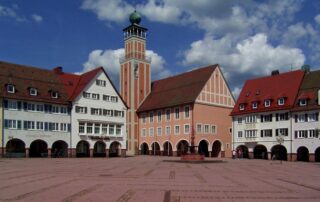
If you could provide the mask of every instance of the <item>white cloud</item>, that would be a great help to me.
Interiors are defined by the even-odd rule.
[[[30,16],[32,17],[32,18],[35,22],[40,23],[43,21],[43,17],[39,15],[35,14],[34,14]]]
[[[260,33],[234,44],[229,37],[224,37],[218,40],[214,40],[209,37],[203,39],[192,43],[190,49],[184,52],[183,65],[191,65],[198,64],[204,65],[216,63],[223,64],[225,73],[226,72],[255,75],[262,75],[269,74],[274,69],[288,70],[290,66],[300,67],[305,62],[305,57],[300,49],[294,48],[290,48],[280,45],[275,47],[269,44],[268,43],[266,34]]]
[[[232,90],[232,93],[236,101],[238,99],[239,95],[241,92],[242,88],[236,87]]]
[[[319,24],[320,24],[320,14],[316,15],[318,16],[315,16],[314,20]]]
[[[120,68],[119,58],[124,54],[124,50],[122,47],[121,49],[111,50],[95,50],[90,53],[88,59],[83,65],[84,67],[83,72],[86,72],[100,66],[104,67],[109,76],[110,76],[115,83],[113,84],[118,85],[119,74]],[[152,58],[151,66],[152,76],[153,79],[159,79],[165,77],[166,77],[172,74],[166,67],[165,69],[165,61],[162,56],[158,55],[158,54],[151,50],[147,50],[146,55]]]
[[[22,21],[26,21],[26,18],[23,16],[19,16],[16,11],[20,8],[16,5],[13,5],[12,8],[0,5],[0,17],[7,17],[15,19],[15,20],[20,22]]]

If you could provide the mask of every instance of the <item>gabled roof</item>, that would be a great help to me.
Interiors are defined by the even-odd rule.
[[[231,113],[232,116],[237,115],[253,113],[269,111],[281,110],[290,109],[294,107],[295,100],[297,96],[299,89],[301,83],[304,75],[304,71],[300,70],[295,70],[297,71],[288,72],[270,76],[249,80],[247,80]],[[272,100],[270,107],[264,107],[264,101],[268,99]],[[281,97],[285,99],[284,105],[279,106],[277,102]],[[256,101],[258,105],[257,109],[252,109],[252,103]],[[245,109],[240,111],[240,104],[244,104]]]
[[[318,71],[306,72],[303,81],[300,87],[298,95],[296,100],[294,109],[291,111],[303,111],[307,110],[320,109],[320,105],[318,103],[318,91],[320,88],[320,70],[316,70]],[[307,101],[307,105],[305,106],[299,106],[299,100],[302,99],[306,99]]]
[[[0,61],[0,96],[6,98],[16,99],[21,100],[26,100],[42,102],[46,102],[60,104],[68,104],[67,99],[67,95],[64,89],[63,85],[53,71],[49,70],[39,69],[39,68],[3,62]],[[6,87],[7,84],[15,85],[15,93],[8,93]],[[38,96],[31,96],[29,92],[29,88],[37,88]],[[56,91],[60,94],[58,98],[52,98],[51,93],[52,91]]]
[[[151,92],[144,101],[139,108],[138,112],[146,111],[175,106],[183,104],[191,103],[195,102],[199,94],[203,88],[218,65],[216,64],[191,71],[164,79],[159,80],[152,82],[151,87]]]

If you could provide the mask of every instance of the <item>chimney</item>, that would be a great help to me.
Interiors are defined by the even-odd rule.
[[[53,69],[53,71],[54,73],[59,75],[63,74],[63,70],[62,67],[57,67]]]
[[[273,70],[271,73],[272,76],[279,75],[279,70]]]

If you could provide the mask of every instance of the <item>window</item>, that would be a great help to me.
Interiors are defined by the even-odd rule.
[[[243,119],[241,118],[243,117],[239,117],[237,118],[238,124],[242,124]]]
[[[109,127],[109,135],[114,135],[115,129],[114,130],[115,126],[116,125],[110,124]]]
[[[79,126],[79,133],[84,133],[84,123],[81,123],[80,121]]]
[[[242,131],[238,131],[238,138],[242,138],[243,136],[243,132]]]
[[[49,130],[52,131],[59,131],[59,123],[55,123],[51,122],[49,124]]]
[[[111,96],[111,102],[118,102],[118,97],[114,96]]]
[[[180,127],[181,126],[177,125],[175,127],[175,134],[180,134]]]
[[[170,116],[171,112],[171,111],[172,110],[168,109],[166,111],[166,120],[169,121],[171,117],[170,118],[171,114]]]
[[[230,127],[229,129],[229,133],[232,134],[232,128]]]
[[[59,97],[59,93],[56,91],[52,91],[51,93],[51,97],[54,98],[58,98]]]
[[[283,99],[285,98],[281,98],[279,99],[278,100],[278,105],[284,105],[285,100]]]
[[[64,123],[60,123],[60,131],[62,131],[67,132],[68,130],[67,126],[68,127],[67,125],[69,124]]]
[[[175,119],[179,119],[179,108],[175,108]]]
[[[162,129],[163,128],[159,127],[157,129],[157,135],[160,136],[162,135]]]
[[[272,137],[272,129],[264,129],[266,130],[261,130],[260,132],[260,136],[263,137]]]
[[[271,114],[267,114],[269,115],[261,115],[260,121],[263,122],[272,122],[272,119],[273,115]]]
[[[185,113],[183,114],[185,114],[185,118],[189,118],[190,116],[189,110],[189,106],[186,106],[184,109]]]
[[[108,134],[108,124],[102,124],[102,134]]]
[[[279,128],[277,129],[276,130],[276,136],[282,135],[283,136],[288,136],[288,128]]]
[[[166,126],[166,135],[170,135],[171,131],[171,127],[170,126]]]
[[[217,130],[216,132],[216,126],[215,125],[211,125],[211,132],[212,134],[216,134]]]
[[[76,113],[86,114],[87,112],[87,107],[76,106],[75,109]]]
[[[152,123],[153,123],[153,112],[149,112],[149,122]]]
[[[101,115],[102,110],[97,108],[91,108],[91,114],[94,115]]]
[[[88,100],[91,96],[91,94],[87,92],[83,92],[83,96],[84,98],[88,98]]]
[[[110,100],[110,96],[108,95],[103,95],[103,100],[109,102]]]
[[[124,117],[124,112],[122,111],[114,110],[114,116],[117,117]]]
[[[94,125],[94,134],[100,134],[100,124],[96,123]]]
[[[207,134],[209,133],[209,126],[210,125],[206,124],[204,126],[204,133]]]
[[[309,130],[309,138],[318,138],[318,134],[316,129],[311,129],[313,130]]]
[[[190,125],[184,125],[184,134],[190,134]]]
[[[271,103],[271,101],[269,99],[264,101],[264,106],[266,107],[270,107]]]
[[[154,128],[149,128],[149,136],[152,137],[154,136]]]
[[[250,116],[246,116],[245,119],[245,123],[256,123],[256,115],[248,115]]]
[[[141,118],[142,122],[142,123],[146,123],[146,114],[144,112],[142,115],[142,120]]]
[[[282,121],[289,120],[289,114],[287,111],[286,113],[282,113],[278,114],[277,112],[276,116],[276,121]]]
[[[308,130],[298,130],[300,131],[295,131],[295,139],[300,138],[298,139],[303,138],[308,138]]]
[[[245,109],[245,105],[244,104],[240,104],[239,106],[239,110],[242,111]]]
[[[37,96],[37,89],[35,88],[30,88],[29,93],[31,94],[29,95],[36,96]]]
[[[252,109],[257,109],[258,103],[257,102],[253,102],[252,105]]]
[[[27,107],[28,111],[36,111],[35,104],[31,103],[27,103]]]
[[[17,129],[17,121],[15,120],[11,120],[5,119],[5,128],[10,129]]]
[[[146,130],[147,129],[143,128],[141,133],[142,135],[141,134],[142,137],[146,137]]]
[[[60,113],[60,111],[59,106],[56,106],[52,105],[52,113],[56,113],[56,114]]]
[[[103,115],[106,116],[113,116],[113,110],[111,110],[103,109]]]
[[[202,125],[201,124],[197,124],[197,133],[202,133]]]
[[[36,129],[39,130],[43,130],[44,128],[44,123],[42,122],[37,122],[36,125]]]
[[[44,110],[44,105],[40,104],[37,104],[36,107],[36,111],[39,112],[43,112]]]
[[[93,123],[87,123],[87,131],[86,129],[87,134],[92,134],[93,132]]]
[[[92,99],[97,100],[99,100],[99,94],[93,93],[92,94]]]
[[[307,100],[305,99],[300,99],[299,102],[299,106],[306,106],[307,104]]]
[[[106,86],[106,81],[97,79],[96,81],[96,85],[104,87]]]
[[[257,137],[257,130],[245,130],[245,137],[248,138],[252,138]]]
[[[309,122],[313,122],[318,121],[319,113],[311,113],[309,114],[308,115],[308,120]]]
[[[11,84],[8,84],[6,88],[7,88],[7,92],[10,93],[15,93],[15,86]]]
[[[66,107],[60,107],[60,113],[63,114],[68,114],[68,108]]]
[[[34,130],[35,128],[35,122],[33,121],[24,121],[24,128],[28,130]]]
[[[157,112],[158,122],[161,122],[161,115],[162,115],[161,111],[159,111]]]
[[[10,109],[17,110],[18,108],[18,106],[17,101],[9,100],[8,101],[8,109]]]

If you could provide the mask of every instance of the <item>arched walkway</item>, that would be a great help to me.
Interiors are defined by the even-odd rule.
[[[37,140],[33,141],[30,145],[29,153],[29,157],[47,157],[48,155],[48,147],[46,142],[42,140]]]
[[[76,147],[76,157],[90,157],[90,146],[88,142],[84,140],[80,140],[82,141],[79,141]]]
[[[222,145],[220,141],[216,140],[213,144],[212,147],[212,151],[211,153],[212,157],[219,157],[221,151],[221,147]]]
[[[94,144],[93,157],[106,157],[106,144],[102,141],[98,141]]]
[[[173,154],[172,150],[172,146],[170,142],[169,141],[165,141],[167,142],[164,142],[163,147],[164,148],[163,151],[163,156],[172,156]]]
[[[177,156],[179,156],[187,154],[188,152],[189,143],[185,140],[181,140],[177,145]]]
[[[112,142],[110,146],[109,153],[109,157],[117,157],[121,156],[121,144],[118,142]]]
[[[68,157],[68,144],[65,142],[61,140],[57,140],[59,141],[54,142],[52,146],[51,152],[51,156],[54,157]]]
[[[201,140],[199,143],[198,149],[198,153],[202,155],[205,155],[205,157],[209,157],[208,144],[206,140]]]
[[[254,149],[254,158],[257,159],[266,159],[267,161],[268,157],[267,148],[263,145],[256,145]]]
[[[307,148],[305,147],[299,147],[297,151],[297,161],[303,161],[308,162],[309,160],[309,152]]]
[[[22,140],[18,139],[12,139],[8,141],[6,145],[6,156],[9,157],[24,157],[26,156],[25,149],[25,144]]]
[[[276,145],[272,147],[271,152],[271,157],[273,157],[275,155],[276,160],[285,160],[286,162],[287,158],[287,152],[286,148],[282,145]]]
[[[318,147],[315,151],[315,162],[320,162],[320,147]]]
[[[159,143],[155,142],[153,142],[151,146],[152,152],[151,150],[151,155],[160,155],[160,147]]]
[[[249,158],[248,147],[244,146],[245,145],[241,145],[236,148],[237,153],[237,157],[240,158]]]
[[[140,147],[141,151],[141,155],[149,155],[149,148],[148,144],[144,142],[145,143],[142,143]]]

